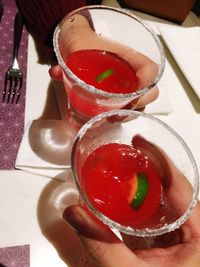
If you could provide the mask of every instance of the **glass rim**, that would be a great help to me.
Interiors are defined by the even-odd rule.
[[[153,30],[149,26],[146,22],[137,16],[126,10],[114,7],[107,6],[101,5],[92,5],[88,6],[85,6],[77,9],[71,12],[65,16],[57,26],[54,31],[53,38],[53,43],[54,51],[56,55],[59,65],[63,68],[67,75],[77,83],[83,88],[88,91],[104,97],[108,97],[113,98],[111,97],[126,98],[131,98],[133,99],[142,95],[157,85],[157,84],[161,78],[164,71],[166,61],[165,58],[165,54],[164,49],[159,38]],[[154,81],[149,85],[137,91],[130,93],[122,94],[124,93],[112,93],[104,91],[99,89],[94,86],[88,84],[82,80],[71,71],[66,65],[63,59],[59,50],[58,39],[58,38],[60,31],[60,25],[62,25],[65,20],[75,14],[83,10],[91,10],[93,9],[102,9],[114,11],[124,15],[126,15],[132,18],[137,21],[150,33],[154,40],[157,46],[160,53],[161,61],[159,65],[159,70],[157,75]]]
[[[144,112],[137,111],[131,110],[119,109],[121,110],[114,110],[101,113],[91,119],[82,126],[75,137],[74,142],[72,147],[71,160],[71,168],[74,180],[80,195],[84,202],[92,213],[101,221],[108,226],[126,234],[133,235],[141,237],[152,237],[160,235],[174,230],[180,227],[188,218],[197,202],[199,193],[199,174],[197,165],[193,155],[190,149],[186,143],[178,133],[172,128],[167,124],[161,120],[155,117]],[[143,229],[135,229],[129,226],[125,226],[118,223],[114,221],[95,208],[92,204],[90,200],[87,196],[83,191],[79,182],[74,165],[75,158],[76,148],[79,142],[84,135],[91,126],[95,123],[107,117],[114,116],[116,115],[119,116],[127,116],[131,115],[146,118],[152,120],[160,125],[170,132],[181,144],[190,160],[194,171],[194,186],[192,196],[187,209],[182,216],[173,222],[156,229],[145,228]]]

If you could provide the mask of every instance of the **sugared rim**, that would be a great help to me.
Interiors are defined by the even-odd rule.
[[[90,92],[104,97],[130,98],[133,99],[142,95],[148,91],[152,88],[156,86],[163,74],[165,66],[165,55],[163,47],[158,37],[154,32],[143,20],[129,12],[122,9],[111,7],[100,5],[90,5],[92,6],[88,6],[77,9],[76,10],[71,12],[66,16],[63,19],[60,24],[58,24],[54,31],[53,40],[54,51],[56,55],[59,64],[69,76],[72,79],[77,83],[80,84],[81,87]],[[158,47],[161,57],[161,62],[159,66],[159,71],[154,82],[151,83],[148,87],[142,88],[142,89],[132,93],[122,94],[106,92],[102,90],[100,90],[93,86],[88,84],[76,76],[66,65],[59,51],[58,38],[60,31],[60,26],[66,19],[79,12],[85,10],[91,10],[93,9],[99,9],[112,10],[119,13],[126,15],[133,18],[133,19],[137,21],[146,28],[146,30],[150,33]]]
[[[199,175],[197,165],[195,160],[189,148],[185,142],[175,130],[174,130],[168,125],[162,121],[150,115],[143,112],[136,111],[130,110],[126,110],[120,109],[122,110],[114,110],[102,113],[96,116],[91,119],[84,125],[82,127],[77,134],[72,148],[71,159],[71,166],[74,179],[77,187],[82,199],[86,203],[88,207],[96,216],[99,219],[110,227],[127,234],[132,235],[143,237],[151,237],[160,235],[174,230],[180,227],[188,218],[197,202],[199,193]],[[90,127],[95,123],[107,117],[114,116],[116,115],[119,116],[132,116],[143,117],[147,119],[152,120],[159,124],[166,129],[180,142],[189,158],[194,170],[194,187],[192,197],[188,208],[184,214],[177,220],[170,224],[165,225],[157,229],[153,229],[147,228],[141,230],[133,228],[129,226],[123,226],[107,217],[95,208],[91,203],[86,194],[81,190],[81,186],[74,167],[75,156],[76,152],[76,148],[80,140],[85,134]]]

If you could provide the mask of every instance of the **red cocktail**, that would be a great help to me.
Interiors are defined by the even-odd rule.
[[[123,225],[140,228],[153,223],[154,216],[160,207],[163,196],[161,179],[155,167],[148,157],[140,151],[129,145],[114,143],[103,145],[94,150],[86,159],[81,171],[81,184],[94,207],[113,220]]]
[[[138,83],[138,78],[136,75],[136,73],[128,62],[123,59],[116,54],[100,50],[80,50],[73,53],[66,59],[66,63],[70,70],[82,80],[98,89],[108,92],[112,93],[121,94],[127,94],[136,91]]]
[[[138,78],[135,72],[128,62],[127,63],[124,59],[113,53],[99,50],[81,50],[73,53],[66,59],[66,64],[69,68],[75,75],[86,83],[100,90],[111,93],[118,94],[128,94],[136,91],[138,84]],[[111,108],[106,105],[99,105],[97,101],[92,101],[87,92],[80,94],[80,90],[76,86],[76,90],[70,90],[70,86],[66,83],[65,87],[69,97],[71,105],[75,110],[84,116],[88,117],[92,117],[97,114],[101,112],[106,111]]]
[[[179,227],[188,217],[198,198],[198,171],[193,157],[187,146],[178,134],[175,133],[170,127],[159,120],[151,116],[144,113],[128,110],[116,110],[102,113],[88,121],[79,131],[75,140],[72,151],[72,159],[71,164],[76,183],[81,196],[81,202],[85,205],[101,220],[109,226],[127,234],[142,236],[153,236],[162,234],[173,230]]]

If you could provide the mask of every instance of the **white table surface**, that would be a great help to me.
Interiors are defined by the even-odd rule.
[[[45,177],[17,170],[12,171],[0,171],[0,247],[12,246],[30,244],[30,253],[31,267],[61,267],[67,265],[60,258],[53,244],[42,234],[38,216],[38,206],[45,204],[41,202],[41,197],[48,188],[50,188],[49,193],[50,195],[55,193],[54,189],[57,190],[62,187],[62,182],[54,180],[54,187],[51,186],[52,180]],[[198,167],[200,167],[200,154],[199,152],[200,144],[199,140],[200,136],[200,101],[195,94],[166,47],[165,47],[167,59],[169,63],[163,78],[167,85],[167,90],[174,111],[170,114],[157,116],[175,129],[182,137],[186,142],[191,150],[196,160]],[[49,97],[47,90],[43,90],[43,80],[31,81],[31,74],[27,86],[34,82],[37,90],[35,93],[36,104],[35,108],[26,112],[26,121],[36,119],[41,116],[44,110],[44,106],[45,100]],[[183,26],[191,26],[200,25],[199,19],[191,12],[183,24]],[[156,21],[160,23],[166,23],[166,21],[154,18],[150,16],[135,12],[136,14],[145,19]],[[118,6],[114,1],[104,1],[104,4]],[[45,66],[42,70],[47,71],[49,67]],[[33,71],[29,65],[29,74]],[[58,115],[55,111],[54,115],[55,119]],[[62,236],[63,240],[68,236]],[[45,109],[46,115],[49,111]],[[51,204],[50,196],[48,200]],[[38,98],[38,91],[40,93]]]

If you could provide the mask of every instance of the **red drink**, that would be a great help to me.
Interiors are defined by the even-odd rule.
[[[87,157],[81,170],[81,183],[86,194],[95,208],[111,219],[121,224],[134,227],[140,228],[151,225],[155,223],[154,218],[155,213],[159,211],[163,192],[160,177],[154,166],[147,156],[142,153],[131,146],[124,144],[110,143],[99,147],[95,150]]]
[[[71,54],[67,59],[66,63],[73,73],[88,84],[93,86],[104,91],[114,93],[120,93],[124,94],[134,92],[138,83],[138,79],[135,72],[129,64],[123,59],[117,55],[113,53],[99,50],[81,50]]]
[[[83,50],[72,53],[66,60],[66,64],[75,75],[88,84],[93,86],[98,89],[104,91],[111,93],[124,94],[131,93],[136,91],[138,83],[138,79],[135,72],[132,68],[129,63],[117,55],[113,53],[99,50]],[[66,90],[68,91],[68,95],[70,99],[71,106],[80,113],[88,117],[92,117],[99,113],[110,109],[109,106],[100,105],[96,103],[96,99],[94,95],[85,91],[80,89],[78,86],[74,86],[71,91],[70,89],[66,84]]]

